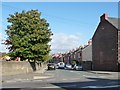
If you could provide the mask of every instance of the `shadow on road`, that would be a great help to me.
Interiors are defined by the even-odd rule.
[[[83,90],[120,90],[120,79],[118,80],[119,79],[115,80],[117,79],[113,80],[114,79],[110,80],[112,79],[108,79],[94,78],[86,78],[92,80],[90,81],[85,81],[81,82],[83,81],[79,82],[70,82],[56,83],[50,83],[52,84],[59,87],[64,89],[65,90],[77,90],[75,89],[80,90],[78,89]]]
[[[51,88],[53,87],[49,88],[36,88],[38,87],[34,88],[4,88],[1,90],[120,90],[120,85],[119,87],[120,83],[120,79],[109,79],[95,78],[88,78],[90,77],[86,78],[90,81],[76,81],[72,82],[68,81],[69,82],[54,83],[49,83],[55,86],[60,87],[58,88],[55,87]]]
[[[3,90],[119,90],[119,88],[102,88],[104,89],[96,88],[98,89],[92,88],[94,89],[88,88],[84,88],[86,89],[80,88],[23,88],[25,89],[21,88],[12,88],[8,89],[0,89]]]

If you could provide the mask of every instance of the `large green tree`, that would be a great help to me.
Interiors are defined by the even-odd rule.
[[[9,18],[7,19],[10,24],[7,28],[6,32],[8,36],[7,40],[6,40],[5,44],[9,46],[9,55],[13,57],[19,57],[23,60],[28,59],[30,60],[45,61],[46,57],[48,57],[50,51],[50,47],[49,43],[51,40],[52,33],[49,27],[49,23],[47,23],[47,20],[43,18],[41,18],[41,13],[36,10],[32,10],[28,11],[23,11],[20,13],[16,12],[15,14],[9,16]]]

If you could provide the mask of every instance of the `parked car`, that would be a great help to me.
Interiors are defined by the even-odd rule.
[[[65,67],[65,69],[71,70],[72,69],[72,65],[70,64],[66,64]]]
[[[80,65],[76,65],[72,68],[75,70],[83,70],[83,67]]]
[[[65,63],[63,62],[59,62],[58,65],[59,70],[60,69],[64,69],[65,67]]]
[[[48,70],[55,70],[56,68],[55,64],[53,63],[48,63],[47,66],[48,66]]]

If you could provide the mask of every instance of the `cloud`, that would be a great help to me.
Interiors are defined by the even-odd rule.
[[[50,53],[61,53],[59,52],[63,53],[76,48],[77,46],[78,48],[81,44],[80,45],[81,41],[80,43],[81,39],[81,35],[79,34],[72,34],[68,35],[70,34],[58,33],[54,33],[53,37],[52,35],[52,40],[50,44],[51,44],[51,46],[52,52]],[[0,52],[8,52],[8,50],[6,48],[7,46],[3,44],[1,44],[3,41],[4,39],[5,41],[5,37],[3,37],[3,36],[0,32],[0,48]]]
[[[70,35],[62,33],[55,33],[52,38],[51,45],[52,53],[57,53],[62,52],[62,53],[72,49],[80,46],[80,42],[81,36],[80,34],[72,34]]]

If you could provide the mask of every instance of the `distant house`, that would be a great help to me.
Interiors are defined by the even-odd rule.
[[[74,60],[75,60],[77,64],[81,64],[82,62],[82,48],[81,47],[77,48],[74,52]]]
[[[70,62],[70,53],[66,53],[64,54],[63,55],[63,61],[65,64],[69,64]]]
[[[82,64],[83,70],[92,70],[92,41],[90,39],[89,43],[90,42],[86,47],[82,49]]]
[[[52,60],[50,62],[58,63],[59,62],[63,62],[63,57],[61,53],[56,53],[58,54],[53,54],[52,56]]]
[[[109,16],[107,14],[103,14],[100,18],[100,22],[93,36],[92,41],[92,52],[93,56],[92,57],[93,61],[92,65],[93,70],[105,70],[116,71],[120,68],[118,68],[120,65],[120,27],[118,27],[118,24],[120,19],[111,17],[107,17]]]
[[[64,63],[68,64],[72,64],[71,65],[75,63],[73,62],[77,62],[77,63],[81,62],[82,55],[81,57],[82,53],[81,55],[82,51],[81,47],[76,49],[71,50],[67,53],[63,54],[63,59]]]

